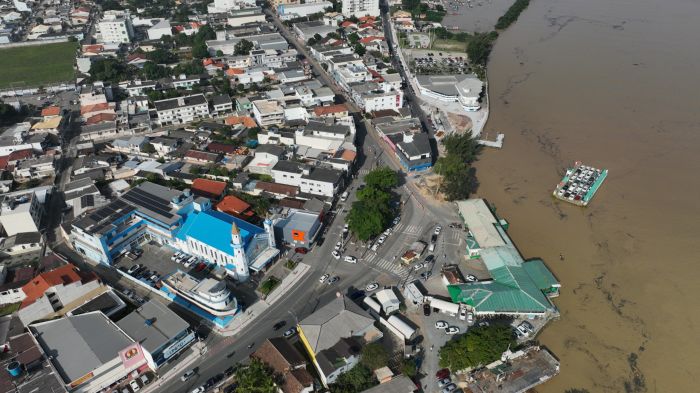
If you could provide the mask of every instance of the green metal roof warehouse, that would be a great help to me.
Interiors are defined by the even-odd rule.
[[[460,213],[467,227],[479,245],[478,255],[483,261],[493,280],[461,284],[449,285],[448,290],[453,302],[467,304],[473,307],[478,314],[533,314],[556,313],[556,308],[548,298],[557,295],[560,284],[540,259],[525,261],[520,255],[502,226],[482,199],[471,199],[457,202]],[[484,239],[478,239],[482,236],[488,237]]]

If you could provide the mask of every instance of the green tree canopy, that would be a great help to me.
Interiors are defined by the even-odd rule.
[[[168,64],[173,63],[178,61],[178,57],[173,53],[165,49],[159,48],[151,52],[147,53],[146,57],[151,61],[157,64]]]
[[[196,43],[192,48],[192,57],[196,59],[201,59],[209,57],[209,53],[206,44],[202,43]]]
[[[359,56],[363,56],[366,52],[366,48],[362,45],[363,44],[357,43],[354,48],[355,53]]]
[[[275,383],[274,375],[270,369],[261,361],[253,359],[248,367],[242,367],[237,370],[235,374],[235,378],[238,383],[238,391],[250,393],[277,393],[277,387]]]
[[[354,233],[360,240],[365,241],[382,232],[388,221],[385,217],[382,211],[379,210],[376,204],[365,201],[360,200],[353,202],[351,209],[346,218],[350,231]]]
[[[152,143],[146,143],[142,148],[141,150],[143,153],[152,154],[156,152],[156,150]]]
[[[453,370],[462,370],[471,367],[488,364],[500,358],[504,351],[515,344],[511,327],[504,325],[492,325],[481,327],[471,327],[466,334],[454,340],[447,342],[439,351],[440,360],[439,361],[440,367],[448,367]]]
[[[371,370],[375,370],[380,368],[386,366],[388,361],[388,355],[387,351],[381,344],[377,343],[373,343],[366,345],[362,348],[361,353],[360,362]]]
[[[164,66],[158,65],[151,61],[147,61],[149,62],[144,63],[143,67],[141,71],[142,75],[148,79],[158,79],[169,76],[171,75],[172,71],[170,68]]]
[[[376,187],[380,189],[385,190],[391,189],[398,186],[399,180],[397,173],[393,170],[387,167],[381,167],[371,171],[364,177],[364,181],[367,187]]]
[[[234,54],[239,55],[248,55],[253,48],[254,48],[254,44],[250,41],[245,39],[243,39],[234,45]]]
[[[353,32],[349,35],[348,36],[348,41],[353,45],[354,45],[359,42],[360,38],[358,34]]]
[[[103,58],[92,62],[90,69],[90,81],[101,81],[118,82],[132,79],[132,78],[136,72],[134,68],[130,67],[120,60],[112,58]]]
[[[330,389],[331,393],[357,393],[368,389],[378,384],[371,370],[362,364],[358,364],[347,372],[339,376],[335,383],[330,385]]]

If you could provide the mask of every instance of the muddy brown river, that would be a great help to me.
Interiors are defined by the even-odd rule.
[[[488,199],[511,224],[509,232],[525,257],[542,257],[564,285],[557,303],[563,318],[552,323],[538,339],[559,357],[563,367],[560,375],[537,390],[542,393],[560,393],[571,388],[585,388],[591,392],[697,392],[700,373],[700,295],[700,156],[700,2],[691,0],[639,1],[606,0],[534,0],[518,21],[498,39],[489,64],[491,116],[485,131],[506,133],[504,149],[486,151],[476,165],[481,185],[477,195]],[[609,176],[588,208],[578,208],[550,197],[565,168],[576,160],[601,168],[609,168]]]

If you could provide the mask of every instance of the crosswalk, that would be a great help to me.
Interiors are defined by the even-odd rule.
[[[409,225],[407,225],[403,223],[399,223],[396,227],[393,228],[393,232],[401,232],[407,234],[419,234],[422,230],[425,227],[421,224]]]
[[[402,266],[398,260],[388,260],[384,258],[380,257],[375,252],[369,252],[363,259],[363,261],[370,265],[372,265],[381,270],[397,275],[399,278],[404,279],[408,277],[411,271],[408,267]]]
[[[358,172],[358,173],[360,176],[364,176],[368,174],[371,171],[368,169],[360,169]]]

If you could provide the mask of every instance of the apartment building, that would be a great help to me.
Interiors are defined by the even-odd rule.
[[[134,36],[134,30],[130,15],[128,11],[116,10],[108,10],[110,11],[105,11],[102,19],[98,24],[99,36],[101,37],[101,41],[107,43],[129,43]]]
[[[284,123],[284,108],[275,100],[258,100],[252,102],[253,115],[259,126],[264,127]]]
[[[194,120],[204,118],[210,115],[208,103],[203,94],[197,94],[188,96],[162,100],[154,102],[158,117],[159,125],[181,124],[194,121]]]

